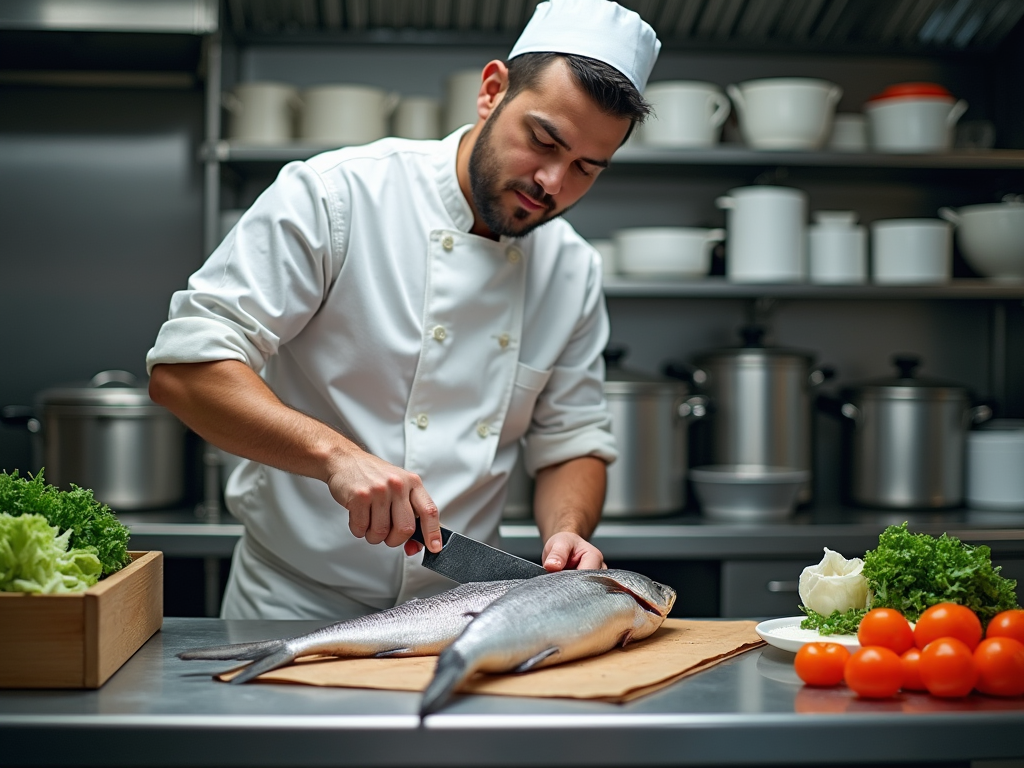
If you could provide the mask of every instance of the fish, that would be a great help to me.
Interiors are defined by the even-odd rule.
[[[555,572],[525,580],[486,607],[439,656],[434,676],[423,695],[420,711],[421,718],[441,709],[458,689],[477,672],[498,673],[521,672],[600,654],[650,636],[662,625],[676,599],[676,590],[632,571],[610,569]]]
[[[392,608],[350,620],[335,623],[309,633],[282,639],[198,648],[178,653],[182,660],[227,660],[250,661],[230,682],[234,684],[246,683],[267,672],[289,664],[302,656],[319,655],[346,657],[393,657],[437,655],[458,636],[472,620],[494,601],[519,584],[522,580],[467,583],[428,598],[414,599]]]

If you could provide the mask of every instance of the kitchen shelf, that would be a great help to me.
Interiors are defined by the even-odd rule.
[[[709,167],[721,166],[744,167],[774,167],[783,166],[828,168],[966,170],[987,171],[1024,170],[1024,150],[1000,150],[946,153],[942,154],[907,154],[759,151],[729,145],[697,150],[667,149],[633,146],[624,147],[615,155],[614,164],[643,166],[662,165]],[[268,146],[237,143],[224,140],[202,146],[201,160],[238,163],[282,163],[306,159],[336,146],[295,143]]]
[[[603,292],[610,298],[693,298],[700,299],[743,298],[833,299],[866,299],[889,300],[924,299],[1024,300],[1024,282],[1004,282],[980,279],[961,279],[942,284],[924,285],[832,285],[799,283],[773,284],[734,283],[720,277],[714,277],[690,280],[646,280],[619,277],[606,279]]]

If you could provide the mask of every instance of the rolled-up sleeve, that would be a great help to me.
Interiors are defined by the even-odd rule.
[[[524,464],[530,475],[545,467],[583,456],[595,456],[611,464],[618,456],[603,386],[605,368],[602,353],[608,342],[610,326],[601,285],[600,260],[595,250],[590,256],[584,302],[571,338],[559,356],[546,385],[538,397],[531,424],[525,436]]]
[[[187,289],[173,294],[169,314],[147,356],[147,370],[160,363],[190,363],[237,359],[258,372],[283,344],[296,336],[320,307],[338,273],[344,249],[344,227],[328,215],[346,206],[330,198],[319,176],[306,163],[290,163],[244,215],[202,267],[189,278]]]

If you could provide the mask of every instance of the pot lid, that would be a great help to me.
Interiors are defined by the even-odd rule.
[[[943,86],[937,83],[925,82],[907,82],[890,85],[880,93],[870,98],[869,102],[895,98],[943,98],[950,99],[954,98],[951,92]]]
[[[622,360],[627,356],[628,352],[624,347],[609,347],[604,350],[603,355],[606,365],[606,373],[604,389],[607,394],[630,394],[664,392],[668,391],[683,394],[688,393],[688,388],[684,382],[672,379],[653,376],[628,369],[622,365]]]
[[[871,380],[844,389],[844,394],[885,399],[912,399],[916,400],[955,399],[966,398],[968,393],[966,385],[939,379],[917,377],[916,370],[921,364],[921,360],[918,356],[909,354],[897,354],[891,359],[898,371],[896,376]]]
[[[65,384],[43,390],[35,398],[40,405],[80,405],[130,407],[146,406],[153,408],[156,404],[150,399],[147,387],[138,387],[136,378],[131,372],[113,370],[100,372],[87,382]]]
[[[762,325],[747,325],[738,329],[744,342],[741,346],[723,348],[701,352],[694,359],[699,364],[703,360],[725,357],[753,357],[764,358],[768,357],[781,358],[786,357],[803,359],[809,363],[814,360],[816,354],[808,351],[790,348],[765,346],[764,341],[766,330]]]

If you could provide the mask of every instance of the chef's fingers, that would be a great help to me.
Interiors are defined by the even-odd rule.
[[[414,512],[418,518],[424,541],[429,551],[436,553],[440,552],[442,548],[442,539],[440,531],[439,514],[438,508],[424,487],[420,484],[415,484],[411,490],[410,497]]]
[[[389,547],[397,547],[408,541],[415,531],[417,522],[410,500],[405,495],[392,496],[391,508],[390,531],[383,542]]]
[[[412,556],[418,553],[423,547],[418,541],[410,539],[404,543],[404,551],[407,556]]]
[[[574,568],[581,570],[607,569],[607,565],[604,562],[602,552],[589,545],[586,549],[579,553],[578,561]]]
[[[347,507],[349,515],[349,527],[351,532],[355,537],[360,538],[364,537],[370,524],[370,505],[362,501],[355,501],[349,503]]]
[[[548,544],[551,548],[546,554],[544,558],[543,565],[546,570],[550,572],[560,571],[564,569],[569,562],[573,551],[572,541],[566,537],[559,535],[550,538]]]
[[[371,544],[379,544],[386,539],[391,529],[391,498],[386,495],[375,495],[371,505],[370,523],[365,535],[365,540]]]

